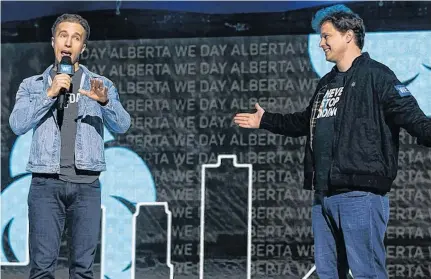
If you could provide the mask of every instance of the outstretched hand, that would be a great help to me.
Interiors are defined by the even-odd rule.
[[[79,89],[79,93],[88,97],[101,103],[106,103],[108,100],[108,96],[107,91],[108,93],[108,88],[103,85],[103,81],[98,79],[91,79],[90,82],[91,86],[89,91],[81,89]]]
[[[254,113],[239,113],[234,116],[234,123],[243,128],[259,128],[262,117],[265,111],[260,107],[258,103],[256,103],[254,107],[258,110]]]

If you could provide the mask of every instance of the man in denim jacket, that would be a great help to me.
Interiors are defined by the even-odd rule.
[[[64,14],[57,19],[52,28],[52,45],[55,56],[55,63],[46,69],[43,74],[24,79],[17,92],[15,105],[10,116],[10,126],[15,134],[21,135],[33,129],[33,137],[27,170],[33,174],[28,200],[30,265],[30,278],[54,278],[55,268],[61,242],[61,237],[66,221],[68,229],[68,241],[70,253],[70,278],[93,278],[92,268],[100,231],[101,209],[101,191],[99,179],[100,172],[106,170],[103,134],[105,124],[114,133],[125,133],[130,126],[130,116],[121,105],[117,91],[111,80],[93,73],[79,63],[79,58],[85,49],[90,33],[88,22],[78,15]],[[57,74],[57,67],[63,56],[70,56],[75,72],[72,77],[66,74]],[[67,104],[64,109],[56,109],[61,88],[67,89]]]

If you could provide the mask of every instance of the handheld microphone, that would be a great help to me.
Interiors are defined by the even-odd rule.
[[[57,74],[68,74],[69,76],[73,76],[74,74],[74,68],[70,57],[68,56],[63,56],[57,68]],[[57,106],[58,110],[63,110],[66,104],[65,103],[65,98],[66,94],[69,89],[70,88],[61,88],[59,93],[58,102]]]

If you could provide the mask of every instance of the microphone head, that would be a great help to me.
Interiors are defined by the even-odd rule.
[[[57,73],[58,74],[64,74],[73,75],[74,73],[74,68],[70,57],[68,56],[63,56],[58,66]]]

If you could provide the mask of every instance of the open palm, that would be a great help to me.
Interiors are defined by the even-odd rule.
[[[104,86],[103,81],[98,79],[91,79],[90,82],[91,86],[90,91],[79,89],[79,93],[101,103],[104,103],[108,101],[108,88]]]
[[[256,103],[254,107],[258,110],[254,113],[239,113],[234,116],[234,123],[243,128],[259,128],[262,117],[265,111],[260,107],[258,103]]]

